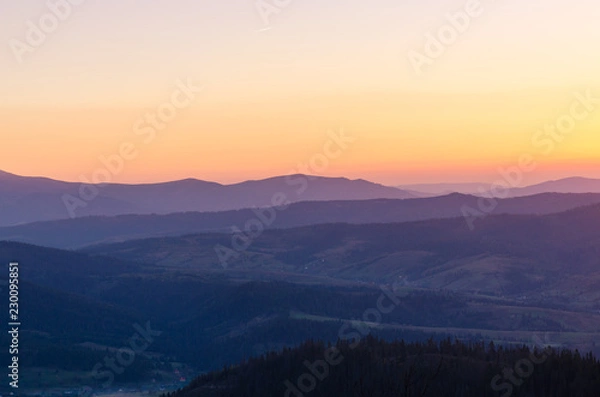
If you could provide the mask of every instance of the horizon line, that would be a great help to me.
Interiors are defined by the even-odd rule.
[[[328,176],[309,174],[296,173],[292,174],[283,174],[270,176],[262,178],[256,178],[246,179],[230,183],[226,183],[205,179],[200,179],[196,177],[190,177],[178,179],[163,180],[148,182],[111,182],[103,184],[94,184],[98,185],[137,186],[159,185],[190,181],[200,182],[222,186],[232,186],[250,182],[259,182],[290,177],[303,177],[332,180],[339,179],[355,182],[362,181],[382,186],[394,188],[409,188],[414,186],[475,185],[493,185],[493,183],[480,181],[462,182],[431,182],[388,184],[379,183],[366,178],[352,178],[345,176]],[[0,176],[3,174],[18,178],[41,179],[62,183],[75,184],[80,184],[85,182],[59,179],[42,175],[24,175],[14,173],[0,169]],[[575,179],[590,180],[600,181],[600,178],[584,177],[580,175],[574,175],[568,177],[544,180],[530,185],[514,186],[510,188],[522,188],[534,186],[546,183]]]

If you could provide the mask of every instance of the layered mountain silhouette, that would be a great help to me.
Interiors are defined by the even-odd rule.
[[[191,179],[163,183],[132,185],[116,184],[94,185],[56,181],[49,178],[23,177],[0,171],[0,226],[6,226],[40,221],[66,219],[76,217],[98,215],[110,216],[126,214],[164,214],[177,212],[196,211],[204,212],[232,210],[246,208],[271,206],[278,200],[286,202],[344,200],[360,200],[386,198],[391,199],[402,199],[414,197],[411,193],[363,180],[351,180],[344,178],[329,178],[299,175],[283,176],[228,185]]]
[[[498,180],[502,185],[510,188],[506,193],[508,197],[517,197],[526,196],[544,193],[600,193],[600,179],[595,179],[579,177],[571,177],[563,179],[549,181],[524,187],[512,187],[508,181]],[[410,191],[415,195],[419,197],[442,195],[453,193],[459,193],[476,195],[481,196],[489,195],[492,187],[492,183],[439,183],[437,184],[415,184],[398,186],[399,189]]]
[[[42,222],[9,227],[0,227],[0,239],[24,242],[44,246],[71,249],[91,245],[152,237],[181,235],[204,232],[215,232],[230,233],[236,227],[243,230],[247,222],[260,221],[265,229],[286,228],[331,223],[363,224],[404,222],[447,218],[462,217],[465,206],[479,212],[484,200],[474,196],[458,194],[429,198],[400,200],[386,199],[347,201],[319,201],[295,203],[284,209],[261,208],[236,210],[220,212],[193,212],[162,215],[125,215],[113,217],[92,217]],[[531,196],[497,200],[495,208],[488,213],[478,213],[483,217],[493,214],[551,214],[600,202],[600,194],[563,194],[547,193]]]
[[[28,324],[23,335],[23,367],[36,370],[24,376],[29,387],[43,388],[49,378],[38,373],[51,374],[53,384],[82,384],[84,378],[56,377],[57,371],[77,370],[84,377],[111,351],[117,351],[132,334],[134,324],[148,325],[162,333],[119,382],[150,382],[177,362],[196,368],[193,374],[218,369],[232,362],[298,344],[312,337],[335,343],[344,324],[351,325],[375,306],[384,292],[393,290],[399,305],[367,329],[372,335],[389,339],[425,340],[428,336],[492,341],[510,345],[526,343],[540,335],[562,348],[599,351],[596,346],[600,324],[600,254],[600,203],[546,215],[493,213],[476,221],[476,230],[471,230],[463,218],[431,219],[416,222],[356,224],[332,223],[265,231],[229,261],[228,268],[221,267],[215,246],[233,247],[230,233],[208,233],[127,241],[122,243],[96,246],[77,252],[44,248],[16,242],[0,242],[0,262],[19,261],[23,321]],[[394,213],[394,204],[414,200],[377,200],[364,202],[298,203],[287,208],[297,219],[313,205],[338,205],[347,212],[356,212],[354,222]],[[559,200],[596,195],[543,195],[500,201],[498,209],[530,201],[530,210],[540,207],[540,196]],[[454,206],[470,198],[476,205],[478,198],[456,194],[427,200],[438,202],[450,199]],[[101,391],[101,381],[87,378],[85,382]],[[0,290],[7,285],[6,275],[0,277]],[[109,221],[133,217],[97,218]],[[550,210],[552,202],[547,200],[545,210]]]
[[[512,188],[509,194],[514,197],[519,196],[523,196],[537,194],[546,192],[567,193],[600,193],[600,180],[580,177],[572,177],[563,179],[550,181],[522,188]]]
[[[132,185],[120,184],[88,185],[81,183],[65,182],[39,177],[24,177],[0,171],[0,226],[11,226],[35,222],[76,218],[91,216],[111,216],[131,214],[165,214],[187,212],[212,212],[236,210],[247,208],[269,207],[281,202],[291,203],[313,201],[347,201],[385,199],[407,199],[443,195],[453,191],[477,194],[474,190],[482,190],[486,185],[475,184],[412,185],[402,189],[382,185],[364,180],[352,180],[345,178],[331,178],[301,175],[282,176],[227,185],[193,179],[161,183]],[[600,180],[581,178],[569,178],[527,187],[510,189],[509,197],[518,197],[551,192],[564,193],[600,193]],[[331,219],[331,221],[346,221],[343,219]],[[417,216],[411,220],[424,219]],[[558,211],[567,209],[561,206]]]
[[[458,218],[399,223],[359,225],[338,224],[316,225],[299,228],[266,231],[252,241],[248,248],[231,259],[226,272],[255,279],[273,278],[289,281],[309,278],[323,282],[335,280],[384,283],[402,279],[412,286],[420,288],[471,291],[483,291],[490,295],[527,295],[543,301],[550,299],[549,292],[571,300],[571,308],[580,304],[598,309],[598,284],[600,280],[600,228],[600,203],[556,214],[542,215],[496,215],[479,220],[475,231],[470,230],[462,218]],[[126,261],[154,262],[170,268],[222,271],[215,246],[231,247],[231,236],[221,234],[198,234],[179,237],[137,240],[91,248],[84,252],[114,257]]]

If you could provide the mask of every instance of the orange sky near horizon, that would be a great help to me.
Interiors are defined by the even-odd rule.
[[[514,166],[525,152],[533,156],[539,167],[526,175],[523,185],[575,175],[600,178],[600,58],[594,50],[600,40],[600,3],[585,0],[574,5],[565,0],[532,1],[526,5],[515,0],[496,2],[482,0],[482,15],[472,19],[469,26],[421,76],[415,73],[406,55],[411,51],[424,51],[425,35],[449,23],[445,14],[464,11],[466,0],[428,0],[403,4],[387,0],[369,4],[358,0],[295,3],[274,15],[266,27],[252,1],[235,0],[226,4],[185,0],[175,4],[157,0],[145,9],[134,0],[109,0],[103,4],[84,3],[20,64],[8,46],[0,54],[1,171],[77,182],[105,166],[100,159],[115,155],[126,142],[136,153],[110,181],[132,183],[194,178],[230,183],[298,172],[320,175],[362,178],[390,185],[442,182],[491,182],[499,178],[499,169]],[[48,12],[41,3],[29,0],[1,7],[0,40],[25,39],[26,22]],[[179,80],[203,87],[175,116],[159,129],[145,116],[172,102]],[[342,131],[356,139],[330,157],[329,131]],[[185,93],[177,93],[178,102],[186,99]],[[317,165],[326,155],[327,166]],[[593,97],[583,101],[574,94]]]

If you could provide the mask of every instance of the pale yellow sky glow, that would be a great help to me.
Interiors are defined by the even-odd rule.
[[[251,0],[219,2],[185,0],[176,2],[131,0],[91,2],[72,7],[70,14],[37,46],[28,42],[28,19],[35,23],[51,9],[42,1],[26,0],[0,6],[0,41],[6,42],[0,55],[0,109],[2,154],[0,169],[23,175],[41,175],[75,182],[103,165],[99,158],[116,154],[123,143],[133,144],[138,152],[112,180],[116,182],[152,182],[192,177],[226,183],[290,173],[322,151],[330,130],[340,130],[357,139],[323,170],[308,170],[318,174],[368,179],[387,184],[430,182],[494,181],[500,168],[516,165],[520,154],[530,153],[540,165],[523,183],[576,175],[600,178],[600,57],[596,49],[600,40],[600,3],[591,0],[503,1],[480,0],[480,15],[470,18],[467,28],[418,74],[407,57],[411,51],[426,55],[427,34],[435,35],[450,23],[446,14],[465,11],[468,0],[378,1],[339,0],[294,2],[270,17],[267,25]],[[152,125],[145,116],[171,102],[178,89],[177,80],[204,87],[160,129],[149,143],[141,129]],[[28,46],[29,51],[15,55],[15,40]],[[554,136],[546,127],[554,124]]]

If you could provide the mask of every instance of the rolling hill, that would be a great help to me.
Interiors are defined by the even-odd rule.
[[[595,303],[600,297],[600,205],[592,205],[557,214],[543,215],[497,215],[478,220],[477,230],[472,232],[461,218],[392,224],[349,225],[345,224],[318,225],[284,230],[268,230],[250,241],[248,248],[231,256],[226,271],[221,265],[216,247],[233,249],[232,236],[221,234],[204,234],[132,241],[90,248],[86,252],[111,256],[127,260],[138,260],[191,271],[224,273],[250,279],[275,279],[293,282],[304,279],[326,283],[335,280],[369,283],[387,283],[400,279],[412,287],[468,291],[498,296],[524,296],[541,301],[557,297],[589,309],[600,310],[600,305]]]

